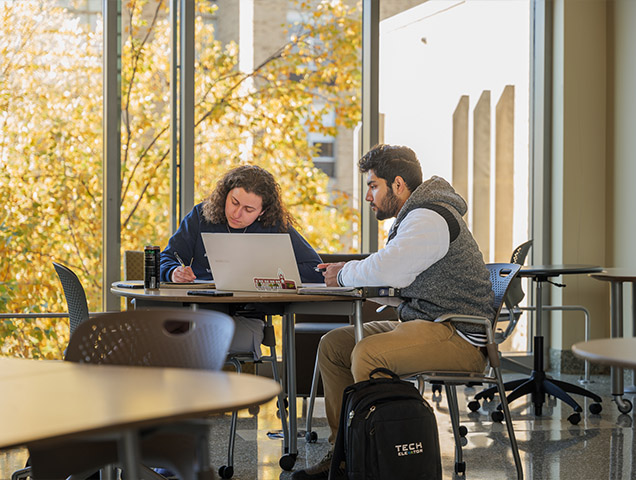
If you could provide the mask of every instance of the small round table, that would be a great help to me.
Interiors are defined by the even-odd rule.
[[[623,336],[623,285],[626,281],[632,284],[632,314],[634,325],[634,332],[636,332],[636,287],[636,269],[612,268],[607,268],[600,272],[589,274],[593,278],[602,281],[606,281],[610,283],[610,302],[611,338],[619,338]],[[621,413],[629,413],[632,408],[632,403],[628,400],[622,398],[624,392],[636,393],[636,386],[633,385],[624,390],[623,371],[621,367],[617,365],[613,365],[611,369],[612,394]]]
[[[508,403],[520,397],[530,394],[534,407],[535,415],[541,416],[546,393],[558,398],[574,408],[574,413],[567,419],[575,425],[580,419],[581,406],[567,393],[574,393],[592,398],[597,403],[590,405],[590,410],[594,413],[600,412],[601,397],[579,386],[551,378],[546,375],[544,368],[544,340],[542,332],[543,294],[543,285],[552,278],[568,274],[586,274],[603,271],[601,267],[593,265],[559,264],[561,265],[535,265],[525,266],[519,271],[518,276],[531,278],[535,286],[536,310],[536,329],[534,339],[534,347],[533,370],[529,378],[506,382],[506,390],[513,389],[512,393],[508,397]]]
[[[636,368],[636,337],[628,338],[614,338],[598,339],[577,343],[572,346],[572,350],[575,355],[581,358],[589,360],[596,363],[625,368]]]

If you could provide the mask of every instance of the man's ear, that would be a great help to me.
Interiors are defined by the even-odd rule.
[[[399,196],[405,193],[405,192],[409,192],[408,186],[402,177],[398,175],[399,176],[396,176],[392,185],[392,188],[395,194]]]

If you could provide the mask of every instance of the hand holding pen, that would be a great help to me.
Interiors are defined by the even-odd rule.
[[[338,262],[336,263],[324,263],[318,264],[315,268],[316,271],[322,272],[325,282],[326,286],[338,286],[337,276],[339,271],[342,269],[346,262]]]
[[[180,266],[173,270],[171,277],[173,282],[186,283],[192,282],[197,278],[193,271],[191,267],[193,259],[191,259],[190,263],[187,267],[177,252],[175,252],[174,255],[176,260],[179,262]]]

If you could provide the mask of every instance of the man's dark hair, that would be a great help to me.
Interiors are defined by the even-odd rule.
[[[365,155],[359,160],[358,165],[361,172],[365,173],[372,169],[377,177],[384,179],[389,187],[393,184],[396,176],[401,176],[404,180],[410,192],[413,192],[422,182],[422,173],[420,164],[413,150],[404,146],[397,146],[382,144],[375,146]]]

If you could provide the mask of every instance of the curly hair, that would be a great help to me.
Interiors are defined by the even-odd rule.
[[[396,176],[401,176],[404,180],[410,192],[413,192],[422,182],[422,175],[421,166],[414,151],[405,146],[398,146],[383,144],[378,144],[359,160],[358,165],[359,169],[363,174],[372,169],[376,176],[385,180],[388,186],[392,185]]]
[[[235,188],[243,188],[246,192],[261,196],[263,211],[259,219],[263,226],[268,227],[278,225],[281,233],[286,232],[295,224],[295,220],[283,204],[281,196],[281,189],[271,173],[258,166],[252,165],[242,165],[227,172],[218,182],[213,192],[203,202],[203,216],[209,223],[227,223],[225,212],[225,205],[228,193]]]

